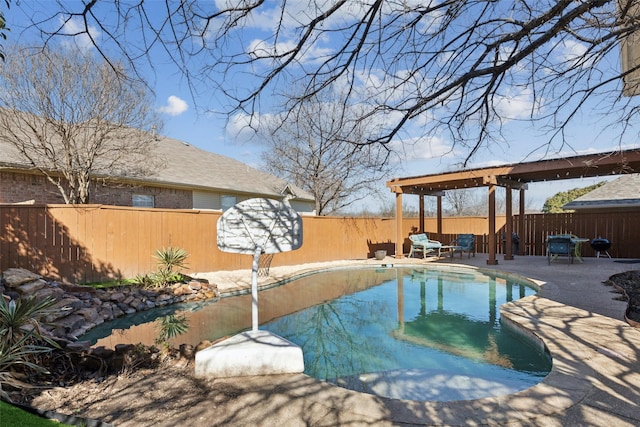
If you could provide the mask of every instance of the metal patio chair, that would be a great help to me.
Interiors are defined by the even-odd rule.
[[[573,256],[575,249],[571,237],[567,235],[568,236],[548,236],[546,245],[547,247],[547,256],[549,265],[560,256],[568,256],[569,265],[573,263]]]
[[[475,258],[475,234],[458,234],[457,239],[451,242],[451,246],[456,246],[453,250],[455,254],[455,252],[460,252],[460,256],[462,257],[463,252],[467,251],[469,259],[472,253]]]

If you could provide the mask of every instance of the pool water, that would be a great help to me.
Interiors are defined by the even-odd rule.
[[[533,386],[548,374],[551,364],[549,356],[535,345],[518,334],[502,329],[499,319],[499,305],[535,293],[534,289],[523,284],[480,273],[466,273],[430,269],[394,268],[369,272],[381,276],[381,284],[339,297],[264,324],[261,328],[271,331],[301,346],[305,361],[305,371],[308,375],[356,390],[389,397],[416,400],[462,400],[508,394]],[[337,281],[343,272],[329,272],[322,275],[334,275]]]
[[[448,270],[433,268],[388,267],[332,270],[306,276],[281,286],[260,292],[259,300],[260,329],[269,330],[299,345],[303,351],[306,374],[354,390],[398,399],[446,401],[475,399],[513,393],[538,384],[551,370],[551,359],[538,343],[533,343],[519,334],[501,327],[499,307],[503,303],[534,294],[536,290],[524,283],[472,270]],[[251,296],[243,295],[200,306],[176,306],[175,310],[184,310],[189,320],[189,331],[175,341],[196,344],[204,339],[212,340],[248,329],[251,325]],[[119,320],[115,330],[105,323],[82,337],[100,345],[143,341],[136,338],[153,336],[154,322],[148,320],[154,313],[146,311],[144,323],[134,318],[129,326],[122,324],[127,318]],[[165,309],[158,316],[167,314]]]

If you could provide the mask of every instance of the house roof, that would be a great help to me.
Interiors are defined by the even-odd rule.
[[[200,149],[186,142],[168,138],[160,137],[155,148],[157,156],[163,164],[149,181],[161,183],[209,190],[213,189],[225,191],[267,195],[280,197],[287,191],[291,191],[296,199],[308,200],[313,201],[314,197],[310,193],[275,176],[258,170],[235,159]]]
[[[564,205],[563,209],[570,210],[593,209],[640,208],[640,174],[623,175],[617,179],[607,183],[576,199]]]
[[[149,185],[199,190],[249,194],[280,198],[287,193],[293,193],[293,199],[305,201],[314,201],[312,194],[273,175],[260,171],[234,159],[200,149],[186,142],[164,137],[158,137],[149,149],[148,160],[159,165],[151,175],[144,176],[128,174],[124,171],[117,171],[109,178]],[[33,169],[22,159],[13,145],[0,140],[0,169],[12,169],[16,170]]]

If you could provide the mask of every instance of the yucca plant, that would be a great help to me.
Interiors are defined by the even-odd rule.
[[[171,272],[177,270],[182,269],[186,267],[186,261],[188,254],[185,250],[181,248],[177,248],[169,246],[169,247],[156,250],[156,254],[155,257],[158,263],[160,270],[165,270]]]
[[[56,347],[55,342],[43,335],[42,326],[42,319],[49,314],[52,306],[56,303],[55,299],[49,297],[41,300],[36,299],[34,295],[29,297],[8,301],[4,298],[0,298],[0,340],[11,346],[21,341],[23,337],[29,336],[31,342],[40,341],[45,341],[50,345]]]
[[[158,328],[159,330],[158,335],[155,341],[157,345],[162,345],[166,351],[170,347],[169,340],[186,332],[189,329],[188,320],[185,315],[168,315],[158,319]]]
[[[32,334],[29,333],[24,335],[11,345],[4,339],[0,339],[0,398],[11,402],[8,393],[2,388],[7,385],[16,388],[21,388],[29,385],[19,381],[15,375],[16,368],[25,368],[37,374],[44,373],[48,373],[47,369],[39,365],[33,361],[37,355],[52,350],[52,348],[45,346],[32,344],[28,343],[32,340]]]
[[[42,327],[42,319],[48,314],[51,306],[56,303],[55,299],[49,298],[38,300],[33,296],[29,298],[7,301],[4,297],[0,297],[0,394],[4,398],[9,398],[2,389],[2,384],[9,384],[17,387],[23,384],[16,379],[14,370],[20,367],[28,369],[37,373],[45,373],[46,369],[37,364],[37,355],[49,351],[59,346],[51,339],[43,335]]]
[[[187,266],[186,261],[188,254],[184,249],[172,247],[170,247],[156,250],[155,258],[156,258],[158,265],[158,271],[154,278],[158,284],[165,284],[180,281],[182,276],[179,271]]]

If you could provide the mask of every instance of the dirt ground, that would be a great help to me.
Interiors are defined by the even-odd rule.
[[[40,409],[54,411],[87,419],[97,420],[118,426],[169,425],[180,425],[174,421],[187,408],[191,408],[209,401],[211,412],[206,425],[224,425],[223,414],[219,413],[220,419],[216,420],[217,407],[247,392],[243,387],[239,387],[237,381],[211,380],[194,378],[192,366],[181,366],[161,366],[151,369],[142,369],[97,380],[86,380],[71,386],[52,388],[44,391],[32,401],[31,405]]]
[[[194,376],[193,362],[180,359],[162,363],[152,368],[129,369],[117,375],[88,379],[69,385],[44,389],[28,403],[37,408],[100,421],[118,426],[167,425],[181,425],[185,420],[185,414],[189,413],[194,426],[201,420],[206,420],[202,425],[207,426],[235,424],[240,425],[246,422],[252,404],[263,403],[276,383],[279,392],[293,391],[308,379],[304,375],[218,379],[203,379]],[[613,276],[605,283],[636,297],[640,294],[640,272],[636,271]],[[624,298],[623,292],[613,298]]]

